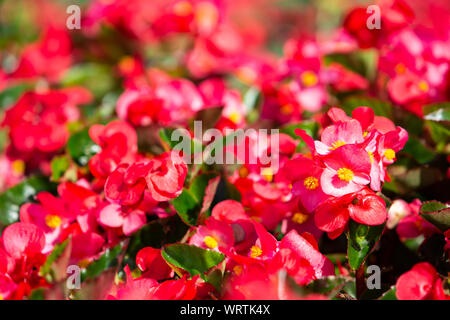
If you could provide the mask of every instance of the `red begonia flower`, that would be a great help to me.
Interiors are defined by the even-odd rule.
[[[397,281],[396,286],[396,295],[399,300],[446,300],[446,296],[443,289],[441,280],[435,269],[431,264],[425,262],[416,264],[411,270],[401,275]]]
[[[185,178],[187,174],[187,166],[182,158],[177,152],[168,152],[156,158],[152,159],[152,165],[146,177],[147,186],[152,198],[157,201],[166,201],[176,197],[181,194]]]

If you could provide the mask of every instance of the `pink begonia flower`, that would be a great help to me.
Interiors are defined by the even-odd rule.
[[[359,191],[366,185],[370,183],[370,175],[371,163],[369,155],[366,151],[355,145],[343,145],[330,153],[323,160],[326,166],[321,176],[320,184],[324,193],[334,196],[342,196],[346,194]]]
[[[363,132],[359,121],[355,120],[350,120],[343,122],[339,122],[324,129],[321,136],[321,141],[315,141],[315,148],[317,152],[321,155],[326,155],[332,151],[337,149],[342,146],[348,144],[355,144],[363,142]]]
[[[219,251],[227,252],[233,247],[234,243],[234,233],[233,229],[230,224],[215,219],[211,217],[205,221],[205,225],[198,226],[196,233],[192,237],[189,242],[191,244],[208,249]]]

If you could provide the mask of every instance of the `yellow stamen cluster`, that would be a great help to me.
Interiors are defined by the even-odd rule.
[[[45,216],[45,222],[47,226],[53,229],[59,227],[61,223],[61,219],[60,217],[56,215],[50,215],[52,214]]]
[[[391,161],[391,160],[395,159],[396,155],[395,151],[392,149],[386,149],[384,153],[384,157],[385,156],[387,160]]]
[[[306,214],[300,213],[295,213],[292,217],[291,219],[294,223],[301,224],[305,223],[308,219],[310,217]]]
[[[252,258],[256,258],[260,256],[261,256],[262,252],[262,249],[259,247],[255,245],[251,247],[250,251],[250,255]]]
[[[25,169],[25,162],[22,160],[19,159],[12,162],[12,171],[17,174],[20,175],[24,173]]]
[[[232,111],[228,117],[232,122],[236,124],[240,122],[241,122],[242,118],[242,115],[237,111],[233,111],[233,113]]]
[[[331,150],[334,150],[346,144],[345,142],[341,140],[337,140],[336,142],[332,143],[332,146],[328,148]]]
[[[301,80],[303,84],[307,87],[313,86],[317,84],[318,82],[318,78],[316,74],[314,72],[310,71],[306,71],[301,74]]]
[[[304,179],[304,185],[308,190],[312,190],[316,189],[319,185],[319,183],[318,179],[312,176],[310,176]]]
[[[429,86],[427,82],[425,81],[420,81],[418,85],[419,89],[425,92],[427,92],[429,90]]]
[[[211,236],[207,236],[204,238],[204,242],[207,247],[211,249],[213,249],[217,247],[218,246],[218,242],[212,237]]]
[[[353,179],[354,175],[353,171],[347,168],[339,168],[337,172],[339,179],[343,181],[349,182]]]
[[[273,178],[273,170],[270,168],[264,168],[263,170],[262,168],[261,174],[266,181],[271,182],[272,182]]]

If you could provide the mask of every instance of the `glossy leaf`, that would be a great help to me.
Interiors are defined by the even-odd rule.
[[[89,278],[93,278],[97,277],[105,271],[111,268],[119,266],[119,262],[120,256],[126,245],[124,241],[114,247],[105,250],[105,251],[99,258],[95,260],[86,267],[86,269],[83,269],[81,273],[81,280],[84,281]]]
[[[204,273],[224,260],[224,255],[215,251],[203,249],[192,245],[184,244],[173,244],[165,247],[162,251],[163,258],[171,265],[189,272],[192,276]]]
[[[217,177],[217,174],[201,174],[194,179],[189,189],[184,188],[182,194],[176,198],[171,201],[181,219],[189,225],[193,226],[197,225],[198,221],[199,214],[203,207],[203,202],[205,194],[205,191],[208,185],[209,181]]]
[[[300,141],[300,142],[297,146],[297,150],[302,150],[300,149],[306,146],[306,145],[304,141],[297,135],[295,134],[295,130],[297,129],[301,129],[305,130],[307,134],[314,138],[317,138],[317,134],[318,132],[319,126],[317,122],[309,121],[304,121],[300,123],[290,124],[284,126],[280,129],[280,133],[282,133],[286,134],[295,139]]]
[[[261,92],[258,88],[254,87],[250,87],[245,93],[243,97],[243,102],[246,107],[246,112],[249,113],[253,110],[257,108],[258,105],[261,100]]]
[[[450,229],[450,207],[447,205],[438,201],[429,201],[423,203],[420,210],[420,215],[425,219],[443,231]]]
[[[402,149],[402,153],[407,153],[411,155],[419,164],[424,164],[432,161],[435,157],[435,153],[431,149],[427,147],[418,139],[414,137],[410,137],[405,145],[403,151]]]
[[[69,242],[68,238],[63,242],[55,245],[54,249],[52,251],[48,256],[46,262],[41,266],[40,273],[41,275],[45,275],[50,272],[52,264],[62,255],[67,246]]]
[[[87,63],[74,66],[65,72],[61,81],[63,86],[72,86],[79,85],[90,89],[91,92],[97,97],[101,97],[108,93],[109,91],[113,89],[114,83],[114,78],[111,77],[111,70],[110,66],[102,64],[94,63]]]
[[[389,290],[384,293],[379,299],[380,300],[398,300],[396,296],[396,290],[395,286],[392,286]]]
[[[392,119],[392,111],[393,107],[391,103],[386,101],[379,100],[374,98],[361,96],[351,96],[343,101],[341,107],[350,115],[352,111],[358,107],[363,106],[369,107],[374,110],[375,115],[387,117]]]
[[[58,157],[54,157],[51,163],[52,175],[52,181],[56,181],[60,179],[64,174],[69,167],[70,165],[70,160],[65,156],[62,156]]]
[[[29,84],[17,84],[19,85],[12,86],[3,90],[0,90],[0,108],[6,109],[16,102],[19,98],[25,91],[31,87]]]
[[[347,251],[349,263],[350,267],[354,270],[358,269],[365,260],[372,250],[380,238],[384,228],[384,224],[375,226],[370,226],[358,223],[350,219],[349,225],[348,238],[348,247]]]
[[[194,226],[198,223],[197,222],[199,212],[198,202],[192,193],[187,189],[183,189],[181,195],[171,201],[175,209],[182,220],[188,224]]]
[[[67,148],[70,155],[75,162],[80,165],[83,166],[87,165],[91,157],[100,151],[100,147],[92,141],[89,135],[88,128],[78,132],[72,135],[69,139],[67,144]]]
[[[25,203],[33,201],[36,194],[43,191],[56,192],[56,185],[48,180],[48,178],[40,176],[35,176],[30,178],[15,186],[10,188],[0,195],[0,224],[4,226],[11,224],[19,220],[19,211],[21,206]]]

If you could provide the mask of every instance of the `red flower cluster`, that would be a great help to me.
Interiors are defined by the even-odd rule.
[[[341,109],[331,108],[327,115],[334,123],[323,130],[320,141],[315,141],[302,130],[296,132],[304,139],[311,151],[310,155],[295,157],[283,167],[293,184],[293,194],[298,196],[301,204],[306,210],[306,214],[314,214],[316,224],[319,229],[327,232],[331,238],[335,238],[343,232],[350,217],[361,224],[376,225],[384,223],[387,217],[384,200],[373,191],[380,191],[382,182],[389,179],[386,172],[386,166],[394,162],[397,153],[404,145],[408,138],[407,132],[400,127],[396,127],[386,118],[375,117],[372,109],[365,107],[359,107],[353,111],[353,118],[349,118]]]
[[[69,29],[66,9],[55,0],[27,1],[28,14],[22,15],[22,1],[0,2],[2,32],[0,62],[0,299],[365,299],[449,299],[450,212],[449,189],[450,11],[448,1],[435,1],[429,6],[417,0],[378,0],[369,8],[326,7],[325,1],[305,2],[266,0],[94,0],[81,2],[80,29]],[[369,265],[380,271],[377,290],[369,291]]]

